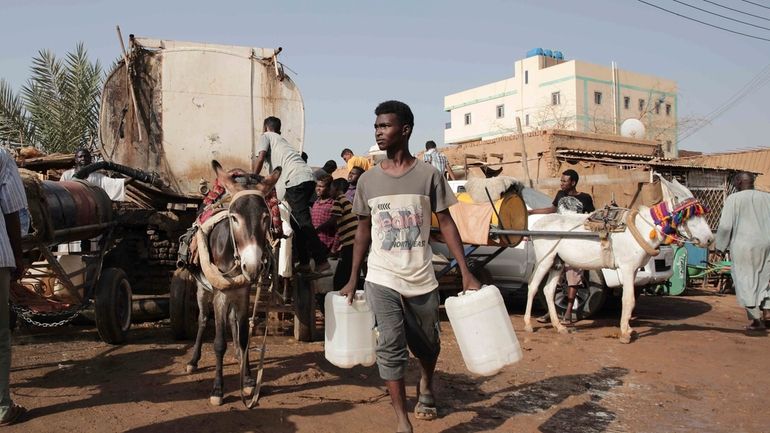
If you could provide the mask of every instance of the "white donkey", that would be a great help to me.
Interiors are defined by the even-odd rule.
[[[668,182],[659,175],[664,201],[650,208],[640,205],[637,210],[629,210],[626,220],[627,227],[626,231],[609,234],[610,254],[603,253],[599,238],[539,237],[533,236],[534,249],[537,260],[535,269],[528,287],[528,298],[524,319],[526,332],[534,331],[530,323],[532,303],[543,279],[549,273],[544,290],[551,322],[560,334],[568,332],[567,328],[559,322],[554,303],[554,295],[562,270],[558,264],[566,264],[578,269],[589,270],[606,268],[619,270],[623,287],[619,338],[622,343],[630,343],[634,334],[629,322],[635,303],[634,284],[637,270],[650,260],[651,256],[657,255],[657,247],[668,239],[685,240],[699,246],[708,247],[714,240],[710,227],[702,214],[706,212],[689,190],[675,180]],[[569,214],[552,214],[543,217],[533,224],[531,231],[564,231],[587,232],[583,225],[589,215]]]

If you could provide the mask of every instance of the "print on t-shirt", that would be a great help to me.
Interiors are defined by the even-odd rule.
[[[373,213],[373,223],[377,226],[375,231],[380,239],[380,249],[390,251],[394,249],[407,250],[414,248],[421,248],[425,246],[425,241],[420,238],[423,215],[422,207],[412,205],[399,208],[391,209],[391,202],[379,203]]]

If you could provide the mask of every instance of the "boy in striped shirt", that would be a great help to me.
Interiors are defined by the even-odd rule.
[[[336,199],[332,208],[332,216],[336,218],[337,226],[337,233],[339,249],[339,261],[336,268],[333,280],[333,289],[336,291],[340,290],[349,280],[352,266],[353,244],[357,227],[357,219],[352,210],[352,202],[344,195],[348,188],[348,182],[343,178],[333,180],[331,196]]]

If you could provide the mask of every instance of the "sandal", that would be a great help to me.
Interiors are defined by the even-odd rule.
[[[429,394],[422,394],[418,397],[418,401],[414,409],[414,415],[416,419],[423,420],[435,420],[438,416],[437,410],[434,397]]]
[[[763,326],[762,322],[758,320],[755,320],[750,323],[744,327],[744,330],[748,332],[760,331],[764,331],[767,327]]]
[[[550,323],[550,317],[549,313],[547,313],[543,315],[536,318],[535,320],[539,323]]]
[[[27,409],[22,406],[15,403],[12,403],[8,410],[6,414],[0,422],[0,426],[7,426],[18,422],[27,411]]]

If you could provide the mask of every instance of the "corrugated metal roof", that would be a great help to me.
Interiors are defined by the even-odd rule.
[[[701,165],[706,164],[710,166],[715,166],[753,172],[759,174],[755,181],[755,187],[761,190],[770,191],[770,174],[770,147],[764,147],[747,150],[703,155],[679,159],[695,165]]]
[[[597,156],[604,156],[618,158],[636,158],[641,159],[647,161],[651,159],[651,155],[647,154],[620,153],[601,150],[589,150],[567,149],[559,149],[555,152],[560,156],[573,155],[580,156],[578,155]]]

